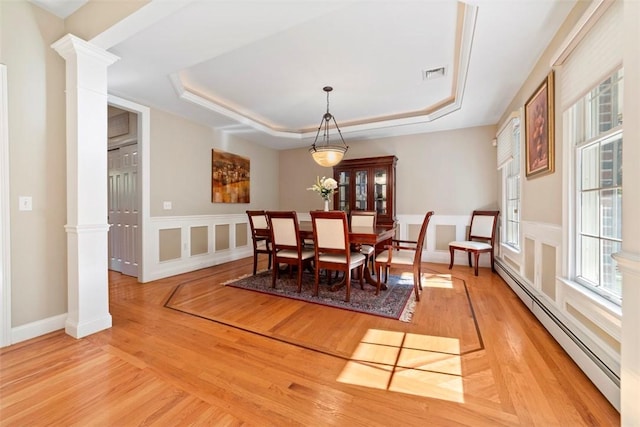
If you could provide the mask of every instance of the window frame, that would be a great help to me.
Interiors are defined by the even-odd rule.
[[[503,209],[503,215],[501,215],[501,225],[500,242],[503,246],[516,253],[520,253],[521,249],[522,234],[521,217],[522,185],[522,130],[521,121],[522,111],[517,111],[512,114],[505,123],[498,135],[505,131],[510,131],[511,153],[511,159],[501,167],[501,197]],[[517,198],[510,198],[509,189],[509,178],[516,181]],[[512,236],[509,230],[510,223],[515,224],[516,232],[514,241],[510,241]],[[515,201],[516,207],[514,211],[516,214],[514,220],[510,212],[510,202]],[[514,167],[517,165],[516,173],[514,175]]]
[[[598,103],[589,104],[594,92],[608,80],[614,76],[618,76],[617,85],[618,96],[621,96],[624,80],[623,68],[619,68],[607,75],[605,79],[599,82],[589,89],[586,94],[567,107],[564,113],[566,132],[567,137],[564,142],[570,146],[572,172],[573,178],[570,185],[571,197],[572,224],[570,228],[570,240],[574,255],[571,259],[570,272],[571,280],[582,287],[619,306],[622,301],[622,294],[618,295],[610,290],[610,286],[605,286],[602,281],[603,274],[603,241],[615,242],[621,245],[622,241],[622,223],[617,225],[620,229],[620,239],[603,236],[603,204],[599,197],[600,192],[611,190],[622,191],[623,177],[617,185],[603,186],[600,181],[597,186],[582,189],[583,159],[587,150],[598,147],[598,154],[596,162],[598,166],[596,177],[601,180],[601,167],[603,160],[600,149],[605,144],[619,140],[622,145],[625,137],[622,120],[622,108],[611,112],[617,112],[618,122],[605,130],[594,131],[594,117],[600,113]],[[584,275],[582,268],[583,262],[582,240],[583,236],[597,239],[598,247],[598,283],[594,282]],[[596,213],[597,236],[584,230],[582,222],[583,214],[582,196],[590,192],[598,192],[597,215]],[[620,194],[620,204],[622,204],[622,194]]]

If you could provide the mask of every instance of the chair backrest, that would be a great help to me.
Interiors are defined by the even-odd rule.
[[[312,222],[316,251],[321,252],[348,253],[350,250],[350,246],[348,228],[348,223],[346,213],[342,211],[310,211]]]
[[[296,211],[267,211],[266,215],[268,219],[272,242],[274,250],[285,249],[290,249],[299,250],[301,246],[299,235],[299,229]]]
[[[435,211],[430,211],[426,213],[423,221],[418,237],[416,241],[416,248],[414,260],[414,264],[417,262],[421,262],[422,252],[426,235],[427,229],[431,218]]]
[[[268,227],[268,222],[266,214],[264,210],[247,210],[246,212],[248,216],[252,234],[252,237],[255,238],[257,230],[268,230],[269,226]]]
[[[468,240],[484,240],[489,242],[493,246],[495,239],[495,234],[497,223],[497,219],[499,215],[499,211],[489,211],[477,210],[472,213],[471,225],[470,226]]]
[[[351,227],[375,227],[377,220],[377,211],[352,210],[350,213],[350,221]]]

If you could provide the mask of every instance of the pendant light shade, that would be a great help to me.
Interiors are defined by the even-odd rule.
[[[341,162],[348,148],[343,138],[340,130],[334,116],[329,113],[329,93],[334,89],[330,86],[326,86],[322,89],[327,93],[327,110],[322,119],[320,124],[313,144],[309,150],[315,162],[324,167],[331,167],[336,165]],[[329,122],[332,120],[339,138],[339,143],[331,143],[329,133]],[[319,142],[321,129],[323,133],[322,137]]]

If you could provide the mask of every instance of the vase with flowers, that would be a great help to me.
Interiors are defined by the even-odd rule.
[[[331,197],[338,186],[337,182],[334,178],[321,177],[323,178],[317,177],[317,182],[307,189],[308,190],[314,191],[320,194],[324,202],[324,210],[327,211],[329,210],[329,202]]]

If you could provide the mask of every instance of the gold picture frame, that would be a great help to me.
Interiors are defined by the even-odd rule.
[[[554,173],[554,134],[555,130],[554,123],[554,75],[552,70],[525,104],[525,134],[526,178],[529,179],[548,174]]]
[[[250,159],[234,154],[215,149],[212,149],[211,199],[212,203],[250,203]]]

